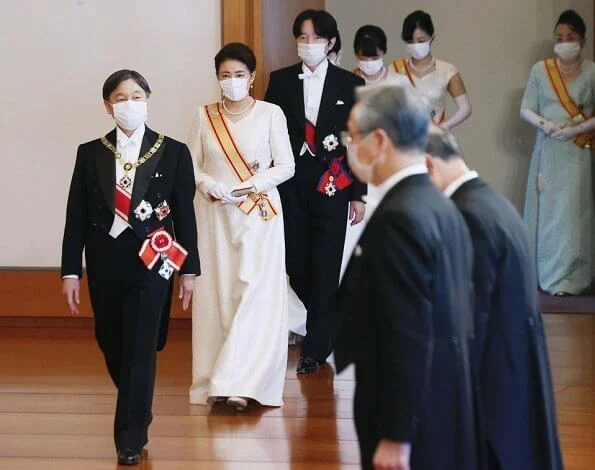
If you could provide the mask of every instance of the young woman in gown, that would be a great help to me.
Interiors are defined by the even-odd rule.
[[[569,10],[561,15],[555,29],[555,40],[554,57],[539,62],[532,68],[521,106],[521,116],[538,129],[527,184],[524,216],[529,228],[536,252],[540,288],[550,294],[560,296],[581,294],[592,282],[593,217],[592,152],[589,135],[595,130],[595,119],[591,118],[595,105],[595,63],[581,58],[581,53],[585,43],[586,27],[584,21],[575,11]]]

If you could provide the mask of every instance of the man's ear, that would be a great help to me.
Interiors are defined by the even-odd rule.
[[[104,105],[108,114],[113,117],[113,106],[108,100],[104,100]]]
[[[425,158],[425,160],[426,166],[430,175],[432,175],[435,171],[435,164],[433,159],[428,153]]]

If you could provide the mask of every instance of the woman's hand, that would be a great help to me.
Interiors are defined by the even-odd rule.
[[[208,193],[210,197],[217,200],[221,200],[225,197],[230,195],[230,188],[226,184],[222,182],[218,182],[209,188]]]
[[[567,127],[559,128],[550,134],[550,137],[557,140],[564,141],[572,140],[581,133],[580,126],[565,126]]]
[[[235,197],[230,194],[228,194],[221,198],[220,201],[223,204],[232,205],[236,205],[241,203],[247,200],[247,195]]]

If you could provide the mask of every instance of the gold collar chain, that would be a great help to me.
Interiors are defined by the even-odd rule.
[[[125,174],[126,174],[130,171],[139,167],[148,161],[158,150],[161,146],[163,142],[164,138],[164,134],[159,134],[157,141],[155,143],[145,155],[139,158],[136,162],[132,163],[126,161],[122,155],[112,143],[108,141],[106,137],[102,137],[101,140],[104,146],[108,148],[114,155],[116,159],[123,167]]]

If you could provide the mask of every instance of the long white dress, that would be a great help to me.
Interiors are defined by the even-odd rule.
[[[211,201],[208,191],[215,182],[223,182],[232,187],[240,183],[211,129],[204,106],[199,109],[189,140],[189,146],[195,162],[195,174],[198,192],[196,205],[198,225],[198,243],[203,274],[197,278],[193,302],[192,346],[193,350],[192,385],[190,391],[190,402],[194,404],[210,404],[218,397],[238,396],[253,399],[265,406],[281,406],[287,363],[288,296],[285,266],[285,251],[282,206],[276,186],[293,176],[295,166],[284,114],[278,106],[258,100],[251,111],[236,124],[225,118],[240,152],[250,165],[258,161],[259,169],[251,179],[258,193],[266,192],[278,215],[266,222],[257,209],[247,215],[236,206]]]

